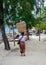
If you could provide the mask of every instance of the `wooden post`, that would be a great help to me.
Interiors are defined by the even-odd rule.
[[[15,47],[15,43],[14,34],[14,22],[13,25],[13,35],[14,45]]]

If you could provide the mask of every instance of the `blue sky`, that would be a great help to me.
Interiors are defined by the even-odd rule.
[[[9,29],[7,25],[5,28],[6,33],[9,33]],[[14,33],[15,31],[18,35],[19,34],[18,29],[14,29]],[[13,30],[10,30],[10,33],[13,33]]]
[[[45,0],[44,5],[45,7],[46,5],[46,0]]]

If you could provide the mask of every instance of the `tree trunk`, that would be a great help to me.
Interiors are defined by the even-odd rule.
[[[15,47],[15,43],[14,32],[14,22],[13,25],[13,35],[14,45]]]
[[[10,47],[9,42],[6,35],[5,30],[4,26],[3,28],[2,26],[1,30],[4,43],[5,48],[6,50],[10,50]]]
[[[0,23],[2,35],[5,47],[6,50],[10,50],[10,46],[6,35],[5,32],[4,23],[3,18],[4,20],[3,11],[3,0],[0,0]]]
[[[26,23],[27,33],[27,37],[29,41],[29,36],[28,25]]]

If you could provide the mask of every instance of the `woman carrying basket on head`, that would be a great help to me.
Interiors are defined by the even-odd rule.
[[[19,47],[20,45],[20,50],[21,56],[25,56],[25,41],[27,37],[23,34],[25,33],[23,31],[19,37],[20,42]]]

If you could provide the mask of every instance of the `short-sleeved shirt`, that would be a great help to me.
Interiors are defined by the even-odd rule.
[[[21,41],[24,41],[28,38],[25,36],[22,37],[22,34],[20,37],[19,35],[19,41],[21,38]]]

